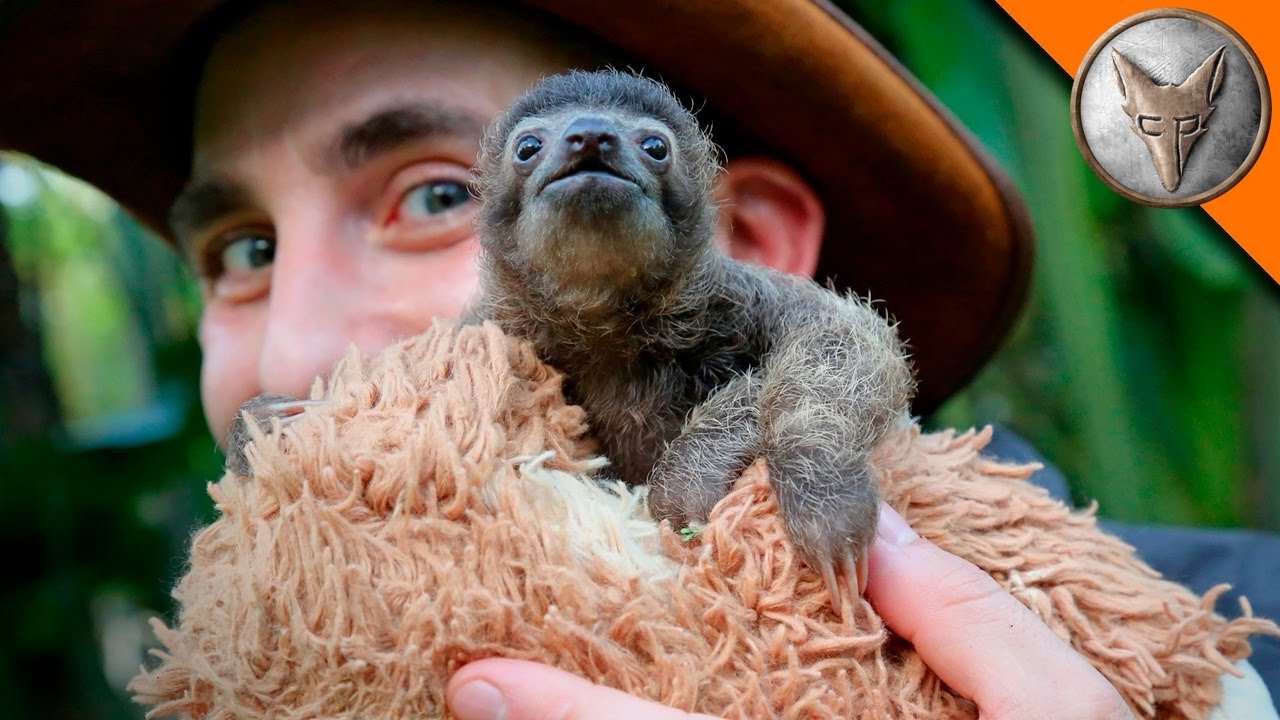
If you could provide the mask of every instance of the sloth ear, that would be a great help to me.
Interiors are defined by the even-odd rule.
[[[825,225],[825,212],[815,191],[798,173],[781,161],[764,157],[744,157],[729,160],[717,181],[715,201],[720,208],[720,223],[717,229],[717,243],[733,257],[792,274],[812,277],[816,271]]]

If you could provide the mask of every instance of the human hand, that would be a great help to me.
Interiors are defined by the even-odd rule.
[[[867,596],[889,628],[913,644],[920,657],[951,689],[977,704],[982,720],[1132,720],[1132,714],[1112,685],[1089,663],[1056,635],[1032,612],[976,566],[919,537],[894,510],[883,504],[876,539],[871,551]]]
[[[990,577],[975,566],[918,537],[896,512],[884,505],[870,559],[868,597],[890,628],[913,644],[925,663],[955,691],[976,703],[984,720],[1133,720],[1127,706],[1103,676]],[[598,685],[564,671],[531,662],[503,659],[487,659],[468,664],[451,678],[446,695],[450,710],[458,720],[579,720],[643,718],[655,720],[712,720],[706,715],[692,715]]]

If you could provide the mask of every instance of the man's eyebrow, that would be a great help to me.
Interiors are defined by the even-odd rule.
[[[390,105],[340,129],[330,151],[331,159],[349,170],[354,170],[376,156],[393,150],[407,143],[436,136],[445,136],[475,139],[477,144],[485,129],[486,121],[475,113],[431,102],[416,101]],[[234,212],[245,210],[252,205],[249,193],[240,185],[223,177],[194,178],[178,195],[171,207],[169,218],[170,229],[184,254],[189,254],[191,238],[213,222]]]
[[[376,156],[393,150],[407,143],[435,136],[449,136],[476,139],[477,143],[483,134],[486,124],[484,119],[471,112],[431,102],[406,102],[381,109],[360,120],[346,126],[339,131],[332,153],[347,170],[354,170]]]
[[[243,210],[251,206],[248,192],[238,184],[221,178],[194,179],[183,188],[171,206],[169,217],[170,230],[184,255],[189,257],[191,249],[189,245],[193,237],[211,223],[232,213]]]

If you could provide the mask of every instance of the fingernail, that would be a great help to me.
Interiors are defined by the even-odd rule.
[[[882,502],[877,531],[877,535],[889,544],[896,546],[904,545],[919,538],[919,536],[893,508]]]
[[[449,710],[457,720],[504,720],[507,716],[507,706],[505,698],[497,688],[486,681],[477,679],[464,684],[453,693],[449,703]]]

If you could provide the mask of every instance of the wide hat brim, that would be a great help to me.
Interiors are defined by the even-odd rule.
[[[526,4],[562,18],[607,41],[656,76],[703,97],[719,115],[730,117],[765,151],[789,162],[812,183],[824,200],[828,223],[818,277],[884,302],[908,341],[920,382],[916,412],[928,412],[972,377],[1005,336],[1025,296],[1032,257],[1032,235],[1028,216],[1016,190],[976,142],[892,57],[842,12],[821,0],[649,0],[639,19],[634,6],[612,12],[594,0],[524,0]],[[0,5],[0,147],[22,151],[100,187],[163,236],[168,207],[189,171],[191,75],[182,73],[185,38],[221,0],[64,0],[52,3],[17,0]]]

